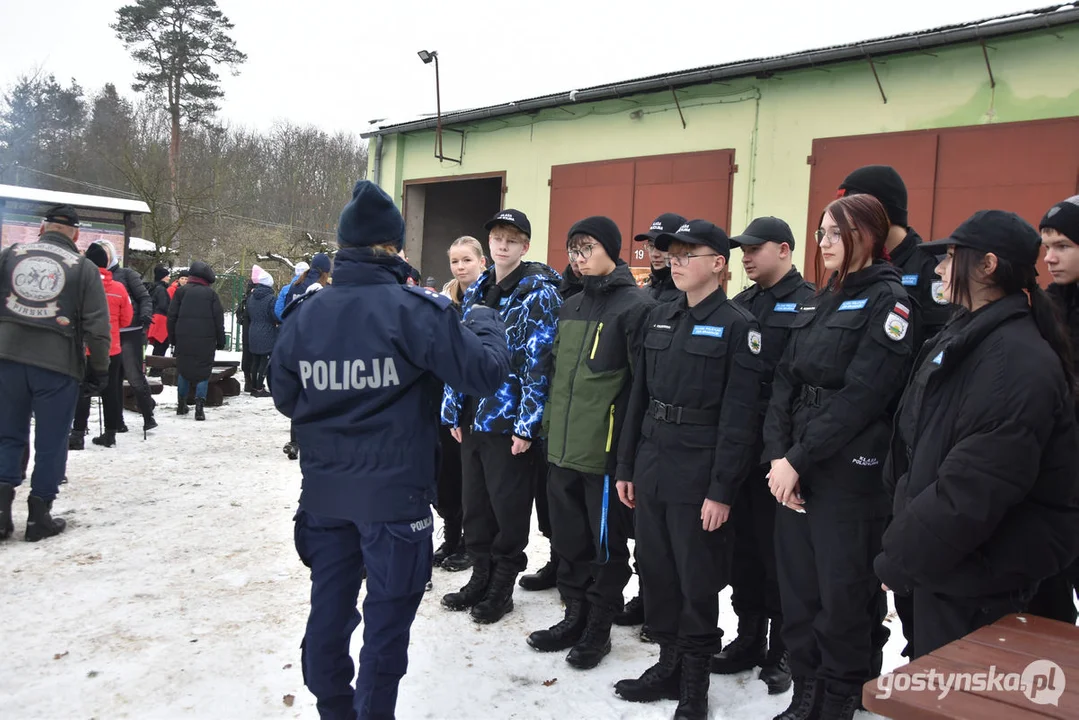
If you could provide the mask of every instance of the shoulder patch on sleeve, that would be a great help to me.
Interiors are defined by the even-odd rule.
[[[406,291],[414,295],[421,297],[442,309],[448,308],[452,303],[449,298],[426,287],[407,285],[400,286]]]

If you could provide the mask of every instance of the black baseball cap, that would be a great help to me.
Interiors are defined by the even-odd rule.
[[[980,210],[965,221],[947,238],[919,245],[919,249],[935,252],[950,246],[966,247],[993,254],[1002,259],[1022,265],[1033,266],[1038,260],[1041,247],[1041,236],[1031,225],[1015,213],[998,210]]]
[[[49,223],[61,224],[72,227],[79,227],[80,223],[78,214],[74,207],[70,205],[65,204],[53,206],[45,212],[45,221]]]
[[[706,246],[714,250],[719,254],[729,259],[730,249],[730,241],[725,231],[708,220],[696,219],[683,224],[674,233],[660,233],[655,240],[655,247],[661,251],[667,251],[673,242]]]
[[[752,221],[742,234],[730,239],[730,245],[736,247],[761,245],[767,242],[773,242],[778,244],[787,243],[792,252],[795,247],[795,238],[789,225],[781,219],[770,216],[758,218]]]
[[[655,241],[658,235],[665,233],[674,233],[682,225],[686,223],[686,218],[675,213],[665,213],[658,216],[652,223],[648,231],[644,233],[638,234],[634,237],[634,241]]]
[[[508,225],[513,227],[524,233],[526,236],[531,237],[531,230],[530,223],[525,213],[512,208],[503,210],[498,213],[484,225],[485,230],[489,231],[497,225]]]

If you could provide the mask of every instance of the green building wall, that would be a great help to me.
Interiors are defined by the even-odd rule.
[[[868,62],[853,62],[778,74],[768,79],[747,78],[680,90],[678,96],[687,125],[684,130],[670,91],[587,104],[571,104],[529,115],[509,116],[454,128],[465,132],[462,163],[440,162],[434,157],[434,131],[385,135],[380,182],[401,204],[405,180],[506,171],[506,205],[528,212],[533,230],[532,259],[544,259],[547,253],[551,165],[704,150],[734,148],[738,171],[734,176],[730,233],[739,233],[754,216],[773,215],[785,218],[799,235],[807,218],[812,140],[821,138],[1079,116],[1079,25],[994,39],[986,48],[996,87],[992,88],[981,45],[973,43],[873,59],[888,103],[884,103]],[[444,133],[444,155],[457,156],[460,135]],[[734,258],[732,285],[739,288],[744,282],[738,261]]]

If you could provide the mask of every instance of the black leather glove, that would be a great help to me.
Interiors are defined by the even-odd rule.
[[[87,396],[91,396],[98,395],[106,389],[108,385],[108,373],[99,373],[91,369],[87,371],[86,376],[82,385],[82,393]]]

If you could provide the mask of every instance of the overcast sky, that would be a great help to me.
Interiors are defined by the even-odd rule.
[[[388,0],[372,3],[353,0],[217,0],[235,26],[234,39],[249,59],[235,78],[224,73],[223,120],[264,129],[278,119],[318,125],[328,130],[366,131],[372,118],[410,119],[435,110],[434,69],[417,59],[418,49],[439,51],[443,111],[481,106],[654,74],[863,40],[985,18],[1054,4],[1049,0],[916,0],[874,4],[861,0],[752,0],[748,2],[681,0],[602,2],[598,0]],[[19,75],[41,69],[65,83],[73,77],[89,92],[110,81],[128,96],[135,66],[109,26],[124,0],[0,0],[0,86],[7,88]]]

